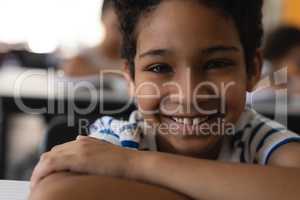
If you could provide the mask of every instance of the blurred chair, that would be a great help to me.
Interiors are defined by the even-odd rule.
[[[287,126],[288,130],[292,131],[300,135],[300,125],[299,127],[300,114],[288,114],[287,119]],[[264,113],[262,112],[261,114],[271,119],[275,120],[274,117],[274,113],[270,114],[272,113]],[[278,116],[276,117],[282,118],[286,117],[284,115],[282,116]]]
[[[68,115],[60,115],[49,118],[48,128],[47,128],[45,133],[44,138],[39,149],[31,154],[19,162],[21,163],[16,166],[18,166],[13,172],[13,173],[17,180],[29,180],[34,167],[37,163],[41,154],[45,152],[50,151],[54,146],[66,143],[72,141],[77,137],[79,133],[86,135],[88,134],[88,127],[95,121],[103,115],[99,114],[92,114],[88,115],[80,116],[75,116],[74,118],[75,126],[68,126]],[[132,111],[137,109],[133,103],[131,106],[130,106],[122,112],[112,115],[114,117],[118,119],[127,119]],[[117,107],[117,105],[113,103],[106,104],[107,109],[111,108],[112,109]],[[80,122],[84,122],[81,127]]]
[[[88,135],[88,127],[99,118],[103,116],[100,114],[96,115],[92,114],[94,115],[82,116],[76,116],[74,117],[75,121],[75,125],[73,126],[68,126],[68,117],[65,115],[53,117],[50,122],[46,131],[45,137],[43,143],[42,142],[41,152],[46,152],[50,150],[55,146],[61,144],[72,141],[73,140],[80,134],[84,135]],[[121,112],[116,114],[110,115],[113,117],[117,119],[128,119],[131,113],[135,110],[136,110],[136,106],[133,104],[128,107],[128,108]],[[114,107],[112,103],[110,106]],[[108,107],[110,105],[105,105]]]
[[[67,126],[67,117],[65,116],[59,116],[54,118],[50,121],[50,122],[46,131],[45,137],[42,145],[41,152],[45,152],[50,151],[52,147],[56,145],[65,143],[74,140],[76,137],[76,127],[71,127]]]

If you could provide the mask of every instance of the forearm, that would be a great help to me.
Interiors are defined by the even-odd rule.
[[[136,157],[132,169],[128,174],[131,178],[140,180],[163,186],[185,194],[190,197],[195,199],[210,200],[238,200],[242,199],[249,200],[255,199],[258,200],[295,199],[299,199],[300,193],[299,189],[300,175],[300,170],[293,168],[266,167],[250,165],[232,164],[190,158],[165,154],[147,152],[143,152],[141,156]]]
[[[84,199],[95,200],[103,199],[110,200],[128,199],[132,200],[136,199],[151,200],[155,199],[174,200],[187,200],[187,198],[174,192],[165,189],[150,185],[146,184],[139,183],[131,181],[118,179],[110,177],[100,176],[94,176],[80,175],[68,173],[58,173],[60,174],[55,174],[48,177],[39,184],[31,194],[30,200],[54,200],[66,200],[64,199],[80,200]]]

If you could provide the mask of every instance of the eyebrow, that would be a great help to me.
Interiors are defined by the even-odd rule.
[[[224,52],[238,52],[241,50],[238,47],[232,46],[216,45],[218,46],[213,46],[206,49],[200,51],[202,55],[206,55],[205,56],[217,53]]]
[[[140,58],[148,56],[163,56],[167,54],[170,54],[171,52],[171,50],[165,49],[153,49],[155,50],[150,50],[146,52],[139,55]]]
[[[202,49],[199,51],[201,55],[205,55],[206,56],[217,53],[222,52],[238,52],[241,50],[237,47],[233,46],[215,45],[217,46],[212,46],[208,48],[204,49]],[[140,58],[148,56],[161,56],[161,57],[172,53],[172,51],[168,49],[153,49],[139,55]]]

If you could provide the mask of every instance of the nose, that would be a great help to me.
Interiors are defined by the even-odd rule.
[[[216,108],[216,102],[218,102],[219,95],[218,94],[218,87],[211,82],[207,81],[201,73],[199,69],[195,69],[188,67],[186,67],[175,75],[173,79],[173,84],[177,87],[172,87],[170,94],[170,98],[173,105],[180,105],[182,108],[182,112],[187,113],[195,113],[212,114],[218,112],[213,108]]]
[[[207,101],[206,95],[207,96],[213,94],[212,90],[214,86],[213,84],[207,81],[201,73],[199,69],[194,69],[191,67],[187,67],[181,72],[183,73],[178,73],[176,79],[182,91],[181,95],[180,96],[181,102],[188,104],[190,104],[196,101],[197,102],[203,102]],[[204,97],[202,98],[197,98],[199,97]]]

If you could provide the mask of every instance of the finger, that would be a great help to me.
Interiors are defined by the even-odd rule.
[[[75,160],[76,159],[82,150],[80,150],[80,143],[84,142],[85,143],[86,143],[93,140],[83,139],[84,140],[73,141],[60,145],[58,145],[52,148],[51,151],[42,155],[39,162],[35,168],[31,178],[33,186],[43,178],[56,171],[62,171],[69,170],[72,166],[76,165]],[[75,153],[77,156],[74,156]],[[87,145],[90,146],[92,145]]]
[[[60,152],[64,151],[70,147],[72,147],[78,143],[76,141],[72,141],[70,142],[69,142],[62,144],[54,146],[51,150],[51,152],[55,151],[56,152]]]
[[[88,136],[84,136],[78,135],[80,136],[77,136],[76,140],[79,141],[88,141],[99,142],[102,143],[100,142],[108,143],[108,142],[104,140],[100,140],[100,139]]]
[[[90,136],[84,136],[80,135],[78,136],[77,136],[76,140],[85,140],[98,141],[102,141],[98,139]]]
[[[34,170],[31,179],[31,188],[33,188],[44,178],[57,171],[68,171],[70,168],[69,162],[73,162],[66,158],[68,158],[68,156],[65,156],[55,157],[49,154],[43,157],[37,165]]]
[[[46,158],[46,155],[50,154],[49,153],[47,154],[42,155],[39,162],[36,166],[33,172],[31,179],[31,187],[34,188],[41,179],[49,174],[54,171],[53,162],[53,157],[50,163],[49,158]]]

